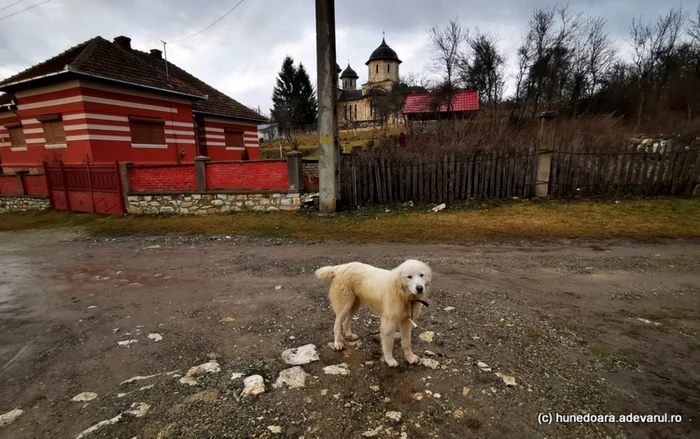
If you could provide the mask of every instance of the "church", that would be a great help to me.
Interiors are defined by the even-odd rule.
[[[392,48],[388,46],[383,37],[381,44],[371,54],[365,64],[368,68],[368,81],[357,88],[357,81],[359,77],[355,70],[349,64],[340,74],[340,83],[337,108],[338,122],[340,128],[344,129],[368,126],[375,124],[381,124],[381,117],[376,107],[377,97],[385,95],[399,85],[399,66],[402,62]],[[388,125],[395,125],[404,123],[401,114],[390,114],[387,119]]]

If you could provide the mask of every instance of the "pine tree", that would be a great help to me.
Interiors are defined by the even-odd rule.
[[[292,143],[292,129],[298,123],[299,115],[299,106],[298,92],[295,86],[295,81],[297,78],[297,71],[294,65],[294,61],[291,57],[287,56],[284,60],[274,88],[272,97],[273,105],[271,112],[272,119],[279,125],[279,129],[285,136],[290,143]]]
[[[295,79],[294,83],[295,87],[298,91],[299,103],[299,113],[298,122],[308,127],[311,126],[315,126],[317,117],[317,102],[315,92],[311,83],[310,78],[305,68],[301,62],[296,71]]]

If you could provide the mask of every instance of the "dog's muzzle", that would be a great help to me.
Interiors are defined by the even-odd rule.
[[[424,290],[424,287],[422,285],[418,285],[417,284],[416,289],[417,294],[422,294]]]

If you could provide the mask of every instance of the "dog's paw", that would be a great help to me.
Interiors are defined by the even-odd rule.
[[[345,337],[346,340],[355,341],[359,339],[359,336],[356,334],[352,333],[350,334],[346,334]]]
[[[392,368],[394,368],[398,367],[399,363],[394,359],[390,359],[392,360],[386,360],[387,365]]]
[[[341,342],[335,342],[331,343],[331,346],[334,350],[339,351],[344,349],[344,344]]]
[[[407,361],[411,364],[419,364],[421,360],[420,357],[416,356],[417,355],[413,355],[409,357],[408,356],[406,357]]]

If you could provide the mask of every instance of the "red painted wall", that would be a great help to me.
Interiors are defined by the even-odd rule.
[[[19,183],[16,176],[0,176],[0,194],[16,195],[20,193],[19,187]]]
[[[171,96],[155,92],[103,82],[88,81],[80,79],[17,93],[19,117],[12,113],[0,113],[0,158],[3,167],[18,169],[41,166],[42,161],[63,161],[67,164],[96,163],[112,163],[116,160],[138,163],[191,163],[197,154],[193,114],[189,98]],[[200,131],[203,148],[208,149],[213,160],[241,160],[242,150],[226,150],[224,138],[224,128],[231,128],[244,131],[245,148],[249,159],[256,160],[260,157],[256,124],[222,118],[205,116]],[[158,146],[132,145],[128,116],[158,117],[164,120],[166,144]],[[61,113],[66,137],[65,148],[46,147],[41,123],[37,119],[40,115]],[[27,144],[26,151],[12,151],[9,145],[9,134],[1,125],[21,120]]]
[[[287,166],[287,162],[283,160],[281,161],[251,161],[227,163],[210,163],[206,164],[206,176],[207,188],[211,190],[235,189],[250,190],[270,190],[274,189],[285,190],[289,189]]]
[[[133,167],[129,169],[129,176],[131,191],[137,192],[164,191],[196,191],[196,181],[194,164],[184,164],[182,165],[159,165],[150,166],[146,165]]]
[[[26,195],[48,195],[47,183],[46,180],[45,175],[26,175],[22,176],[23,183]]]
[[[245,149],[248,154],[248,160],[260,160],[260,155],[259,142],[256,124],[233,123],[217,118],[205,118],[199,128],[200,138],[204,151],[202,152],[214,161],[241,160],[243,151],[227,149],[225,145],[224,133],[225,129],[239,130],[244,132]]]

